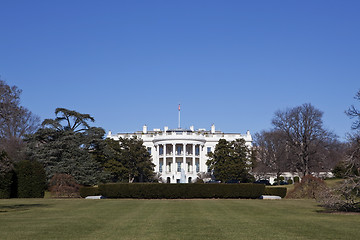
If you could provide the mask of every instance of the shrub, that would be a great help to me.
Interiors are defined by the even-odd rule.
[[[100,194],[109,198],[135,198],[156,199],[160,198],[169,199],[179,199],[202,198],[258,198],[263,194],[265,186],[260,184],[250,184],[246,183],[238,184],[172,184],[136,183],[124,184],[118,183],[116,184],[105,184],[99,185]]]
[[[3,174],[0,174],[0,199],[3,198],[10,198],[11,196],[12,185],[13,181],[13,177],[14,173],[11,171]]]
[[[290,180],[287,180],[288,185],[289,184],[293,184],[293,180],[292,179],[288,179]]]
[[[296,184],[293,190],[288,193],[287,198],[309,198],[316,199],[317,195],[319,194],[327,188],[325,182],[319,178],[315,177],[311,175],[307,175],[302,178],[301,182]]]
[[[46,178],[45,171],[43,167],[39,162],[35,161],[24,160],[18,163],[15,168],[16,169],[17,185],[17,193],[19,198],[40,198],[44,197],[44,193],[46,185]]]
[[[281,196],[279,197],[283,198],[285,197],[287,192],[287,188],[283,187],[265,187],[264,195],[268,195]]]
[[[13,165],[9,159],[6,152],[2,150],[0,152],[0,198],[10,198],[11,196],[12,190],[12,186],[14,182],[14,180],[13,175],[14,177]]]
[[[201,183],[204,183],[204,180],[200,178],[197,178],[195,183],[199,183],[197,184]]]
[[[50,190],[52,196],[55,197],[70,197],[68,198],[75,197],[79,197],[79,189],[80,185],[75,181],[74,177],[68,174],[62,174],[56,173],[51,179],[49,184],[50,186],[49,190]]]
[[[346,170],[347,170],[344,162],[341,161],[337,163],[334,167],[332,171],[332,172],[336,178],[344,178],[346,174]]]
[[[294,179],[294,183],[299,183],[300,182],[300,178],[297,176],[295,176]]]
[[[98,187],[81,187],[79,191],[81,197],[84,198],[88,196],[93,196],[100,195],[100,192]]]

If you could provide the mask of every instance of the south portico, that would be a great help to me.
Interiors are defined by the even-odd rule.
[[[248,130],[245,135],[238,133],[225,133],[215,130],[215,125],[211,126],[210,130],[200,129],[195,130],[193,126],[188,129],[176,128],[178,129],[170,129],[165,126],[163,130],[159,129],[148,130],[145,124],[142,131],[138,131],[134,133],[124,133],[112,134],[110,131],[106,137],[116,140],[123,138],[137,137],[143,140],[143,144],[151,155],[153,163],[155,164],[155,171],[161,178],[163,183],[188,183],[195,182],[199,173],[204,173],[208,172],[208,167],[206,163],[208,159],[208,153],[214,151],[216,145],[220,139],[225,139],[231,141],[242,138],[246,141],[246,146],[251,147],[252,143],[252,137]]]
[[[154,155],[158,155],[158,164],[155,170],[160,173],[163,181],[170,183],[190,183],[196,180],[198,172],[200,172],[201,152],[206,142],[204,137],[200,135],[193,137],[189,131],[182,129],[175,129],[173,130],[168,130],[165,135],[159,135],[154,138],[153,142],[155,149]]]

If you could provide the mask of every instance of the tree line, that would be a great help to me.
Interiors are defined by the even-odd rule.
[[[56,108],[54,119],[46,119],[40,123],[40,119],[30,111],[20,104],[21,90],[14,86],[7,85],[4,81],[0,80],[0,177],[4,177],[9,172],[14,171],[21,161],[39,162],[44,168],[47,183],[59,173],[71,176],[77,184],[86,185],[95,185],[102,182],[145,182],[158,181],[150,155],[144,146],[142,140],[136,138],[104,139],[104,129],[92,126],[95,119],[90,115],[63,108]],[[216,146],[214,151],[208,154],[209,159],[207,163],[214,179],[224,182],[235,180],[242,182],[251,182],[255,180],[254,175],[258,176],[270,172],[275,173],[279,176],[284,172],[289,171],[296,172],[302,176],[314,173],[331,171],[333,169],[340,169],[344,175],[350,169],[358,169],[358,155],[360,116],[359,111],[353,106],[346,112],[349,116],[355,118],[353,128],[358,131],[350,136],[347,143],[340,142],[335,134],[325,128],[322,121],[323,113],[308,103],[292,108],[275,112],[272,122],[273,129],[255,134],[253,148],[248,148],[242,138],[231,142],[221,139]],[[349,167],[348,161],[350,154],[357,161],[353,161],[353,166]],[[356,97],[360,101],[360,90]]]
[[[324,127],[322,119],[323,113],[310,104],[303,104],[303,105],[281,111],[277,111],[272,121],[273,129],[255,134],[254,139],[254,144],[257,154],[257,165],[254,170],[260,175],[265,174],[269,172],[276,173],[278,177],[285,172],[294,172],[301,176],[322,172],[330,172],[336,165],[340,161],[344,158],[346,145],[338,140],[336,135]]]
[[[4,81],[0,80],[0,178],[1,182],[0,188],[9,187],[14,181],[13,176],[25,175],[30,178],[41,165],[45,175],[44,187],[53,179],[59,179],[61,173],[64,179],[70,176],[76,184],[87,185],[95,185],[102,182],[121,182],[154,181],[154,167],[150,155],[145,148],[141,139],[135,137],[128,139],[121,138],[118,140],[104,139],[105,130],[101,128],[90,125],[96,120],[90,115],[63,108],[56,108],[54,119],[45,119],[41,124],[39,118],[20,104],[20,98],[21,90],[14,86],[7,85]],[[24,162],[40,163],[40,165],[29,165],[29,168],[34,168],[33,173],[22,171]]]

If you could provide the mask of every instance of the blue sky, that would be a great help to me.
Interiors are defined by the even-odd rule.
[[[95,125],[114,132],[133,132],[141,129],[144,123],[150,128],[177,127],[177,107],[181,102],[181,127],[188,128],[191,124],[197,128],[209,128],[213,122],[218,130],[244,133],[247,129],[253,133],[271,128],[271,121],[275,111],[309,103],[324,112],[324,125],[342,138],[350,131],[351,121],[343,112],[352,104],[358,104],[353,98],[360,86],[360,1],[277,1],[193,1],[8,1],[0,0],[0,75],[9,85],[16,85],[23,90],[21,103],[43,119],[53,118],[55,108],[62,107],[93,115],[96,120]]]

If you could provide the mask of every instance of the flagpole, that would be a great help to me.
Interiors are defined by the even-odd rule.
[[[179,130],[181,125],[180,124],[180,103],[178,106],[178,128]]]

